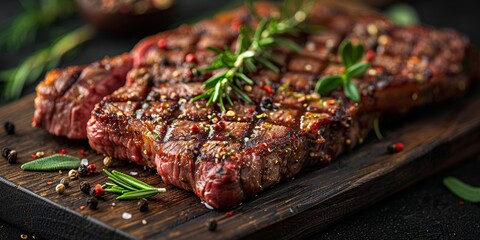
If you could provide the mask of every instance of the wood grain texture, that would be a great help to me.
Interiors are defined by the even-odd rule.
[[[142,213],[136,208],[136,201],[117,201],[114,194],[108,194],[100,202],[97,210],[80,209],[86,202],[87,196],[78,190],[80,181],[85,179],[91,183],[105,183],[105,175],[99,174],[74,181],[63,195],[58,195],[54,189],[62,177],[66,176],[67,172],[29,172],[20,170],[20,164],[31,161],[31,154],[41,150],[49,155],[64,148],[71,155],[80,157],[80,150],[85,149],[88,153],[85,157],[102,169],[102,156],[90,151],[87,141],[74,141],[52,136],[41,130],[32,128],[30,123],[33,112],[33,95],[0,108],[0,119],[2,123],[7,120],[15,123],[17,130],[15,135],[6,135],[5,131],[0,131],[0,147],[11,147],[19,152],[18,164],[9,164],[4,160],[0,161],[0,219],[45,238],[94,239],[156,239],[176,237],[182,239],[200,238],[204,239],[267,238],[287,238],[307,235],[320,230],[359,209],[373,204],[377,201],[453,164],[480,152],[480,100],[478,89],[465,97],[450,103],[422,109],[411,114],[404,123],[398,124],[390,131],[387,138],[381,141],[371,139],[362,146],[343,156],[330,165],[319,169],[304,171],[294,180],[280,184],[235,208],[231,216],[222,211],[207,210],[192,193],[167,186],[167,193],[155,196],[150,202],[150,211]],[[138,178],[150,184],[161,187],[165,186],[153,172],[126,162],[116,162],[112,168],[124,172],[139,172]],[[387,144],[398,141],[405,143],[404,151],[391,155],[386,153]],[[209,219],[216,219],[219,227],[213,232],[208,231],[206,225]],[[121,218],[123,212],[129,212],[134,216],[127,220]]]

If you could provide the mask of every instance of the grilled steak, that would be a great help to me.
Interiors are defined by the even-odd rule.
[[[106,58],[101,61],[85,66],[77,66],[53,70],[48,73],[43,81],[36,88],[37,96],[35,100],[35,111],[32,123],[33,127],[38,127],[46,129],[49,133],[60,136],[65,136],[72,139],[86,139],[86,123],[90,117],[93,106],[106,96],[125,84],[126,74],[132,67],[133,62],[128,53],[114,58]]]
[[[234,46],[239,24],[255,24],[244,8],[225,13],[191,26],[186,26],[150,37],[139,43],[131,52],[135,67],[129,72],[126,85],[105,98],[96,106],[88,123],[87,132],[91,147],[101,153],[157,169],[164,182],[193,192],[212,207],[225,209],[233,206],[282,180],[291,178],[303,168],[327,163],[340,154],[362,142],[370,131],[372,119],[388,112],[404,112],[413,107],[461,95],[470,83],[462,68],[469,45],[467,39],[452,30],[441,30],[418,26],[412,27],[398,27],[382,17],[371,13],[344,11],[316,3],[309,18],[309,23],[323,25],[326,30],[321,33],[302,36],[295,40],[304,47],[300,53],[294,53],[280,47],[273,52],[284,67],[279,75],[262,69],[250,76],[256,83],[251,87],[245,85],[245,90],[254,102],[249,104],[236,100],[224,115],[217,106],[206,106],[205,101],[192,102],[188,101],[202,92],[202,82],[209,76],[197,76],[194,69],[207,65],[215,55],[206,49],[207,46]],[[337,47],[344,37],[363,44],[368,51],[364,60],[370,62],[372,67],[363,77],[354,80],[360,88],[362,101],[358,104],[347,99],[340,90],[321,97],[313,91],[316,80],[325,75],[338,74],[343,70],[336,55]],[[258,4],[259,13],[265,15],[275,11],[270,4]],[[185,55],[195,54],[195,62],[185,62]]]

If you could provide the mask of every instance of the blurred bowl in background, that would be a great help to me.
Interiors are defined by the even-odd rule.
[[[175,6],[175,0],[76,0],[79,10],[83,14],[87,21],[101,31],[116,34],[125,34],[148,33],[156,32],[165,28],[172,21],[168,20],[173,16]]]

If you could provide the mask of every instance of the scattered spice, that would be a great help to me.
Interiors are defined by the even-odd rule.
[[[85,209],[85,205],[81,205],[79,208],[80,210],[84,210]]]
[[[84,158],[82,159],[81,160],[80,164],[83,165],[88,165],[89,163],[88,159]]]
[[[80,155],[83,155],[81,156],[85,155],[85,150],[83,149],[80,150]]]
[[[80,184],[80,189],[83,193],[88,194],[89,194],[90,188],[91,190],[91,186],[90,183],[89,183],[86,181],[82,181]]]
[[[192,133],[199,133],[200,131],[200,129],[198,125],[194,123],[194,124],[191,125],[190,129]]]
[[[55,154],[50,156],[44,157],[40,159],[26,163],[21,166],[21,169],[25,170],[34,171],[51,171],[55,170],[68,169],[77,168],[80,163],[80,159],[75,157],[63,154]]]
[[[78,171],[73,169],[68,172],[68,177],[72,180],[78,179]]]
[[[8,121],[7,120],[4,124],[4,128],[6,133],[9,135],[13,135],[15,132],[15,125],[12,123]]]
[[[111,157],[107,156],[103,159],[103,162],[104,166],[109,167],[111,166],[113,162]]]
[[[395,153],[402,151],[404,147],[404,144],[399,142],[397,143],[392,144],[387,147],[387,151],[392,154]]]
[[[147,223],[148,222],[144,219],[141,221],[143,225],[146,225]]]
[[[62,154],[67,154],[67,151],[64,149],[62,149],[57,153]]]
[[[127,220],[132,218],[132,214],[127,212],[125,212],[122,214],[122,218]]]
[[[61,184],[59,184],[55,187],[55,191],[59,194],[60,194],[60,195],[64,193],[65,189],[65,185],[64,185],[60,183]]]
[[[215,123],[213,127],[214,130],[217,131],[222,131],[225,127],[225,122],[221,121],[220,121],[216,123]]]
[[[232,211],[228,211],[230,212],[226,212],[225,215],[226,216],[228,217],[233,215],[235,213]]]
[[[11,149],[7,147],[4,147],[2,150],[2,157],[7,158],[8,154],[10,153]]]
[[[24,234],[21,234],[20,237],[22,239],[28,239],[28,235]]]
[[[37,159],[38,157],[37,158],[36,154],[31,154],[31,158],[33,159]]]
[[[83,164],[81,164],[78,168],[77,173],[78,171],[78,176],[81,177],[86,177],[88,173],[87,166]]]
[[[37,158],[42,158],[44,156],[44,152],[36,152],[35,155]]]
[[[52,181],[48,181],[47,184],[48,185],[52,185],[54,183]]]
[[[90,197],[87,199],[87,203],[86,203],[89,208],[92,209],[97,209],[98,205],[98,200],[94,197]]]
[[[15,150],[11,150],[8,154],[6,158],[10,164],[13,164],[17,162],[17,152]]]
[[[105,191],[101,186],[102,185],[96,184],[95,184],[92,189],[91,187],[89,190],[89,195],[93,197],[102,197],[104,195]]]
[[[66,187],[64,188],[68,188],[70,183],[70,179],[68,178],[63,178],[60,180],[60,184],[62,184]]]
[[[90,175],[95,173],[96,169],[96,164],[89,164],[87,167],[87,174],[88,174]]]
[[[138,174],[139,173],[135,171],[131,171],[129,174],[132,176],[137,176]]]
[[[210,219],[207,223],[208,230],[211,231],[215,231],[217,229],[217,225],[218,225],[216,220],[214,219]]]
[[[185,61],[189,63],[193,63],[196,62],[196,56],[192,53],[188,53],[185,57]]]
[[[138,200],[137,207],[139,208],[140,212],[147,212],[148,210],[149,203],[145,198]]]

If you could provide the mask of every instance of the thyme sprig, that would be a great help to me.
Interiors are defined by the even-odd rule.
[[[36,80],[45,71],[58,66],[59,63],[62,57],[76,47],[89,40],[94,37],[94,31],[92,27],[86,25],[73,31],[63,35],[58,38],[49,46],[39,50],[31,55],[16,67],[12,69],[6,70],[0,72],[0,81],[3,86],[1,91],[2,95],[5,99],[11,99],[20,96],[23,87],[26,83],[30,83]]]
[[[233,92],[243,101],[250,103],[251,99],[243,90],[244,84],[253,85],[253,80],[245,74],[257,71],[257,66],[262,66],[267,69],[276,73],[280,71],[278,64],[269,49],[273,46],[277,45],[286,47],[294,51],[299,51],[300,47],[294,42],[281,36],[288,34],[297,34],[297,26],[301,23],[305,21],[307,10],[309,4],[298,1],[285,1],[281,16],[275,16],[263,18],[256,12],[251,1],[247,1],[246,4],[249,8],[251,13],[257,20],[259,25],[254,29],[247,25],[241,27],[238,34],[236,49],[233,50],[227,47],[223,49],[209,48],[217,54],[210,66],[200,69],[200,73],[219,72],[208,79],[204,82],[204,92],[192,99],[192,102],[205,98],[208,99],[207,105],[215,103],[221,108],[222,112],[226,111],[225,104],[225,100],[228,104],[233,105],[231,94]],[[300,2],[304,3],[299,7]],[[293,12],[292,9],[298,9]]]
[[[316,84],[315,91],[322,95],[329,93],[335,90],[342,85],[345,96],[352,100],[356,102],[360,102],[360,96],[358,88],[351,78],[359,77],[363,75],[370,67],[370,63],[359,62],[363,58],[364,52],[363,45],[359,44],[353,44],[348,40],[344,40],[340,45],[338,51],[338,55],[340,56],[342,65],[345,67],[345,71],[340,75],[334,75],[326,76],[320,79]]]
[[[67,17],[75,13],[76,11],[75,4],[70,0],[43,0],[39,1],[20,1],[24,8],[24,11],[19,15],[9,24],[1,27],[0,32],[0,47],[11,51],[17,50],[26,44],[29,44],[34,42],[41,27],[49,25],[59,19]]]
[[[108,176],[108,179],[114,183],[107,182],[105,185],[105,191],[113,193],[122,194],[115,199],[122,200],[130,200],[146,198],[152,197],[159,193],[167,192],[165,188],[156,188],[131,176],[115,170],[111,172],[105,169],[103,169],[104,174]]]

